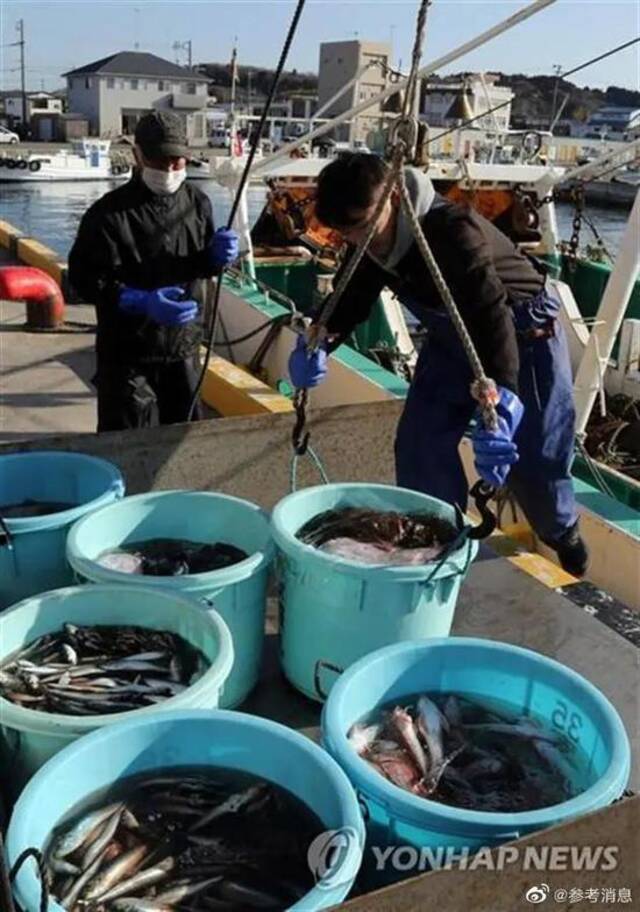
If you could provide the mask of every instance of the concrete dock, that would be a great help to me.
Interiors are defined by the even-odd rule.
[[[287,414],[225,419],[139,431],[95,435],[95,395],[91,383],[94,367],[93,309],[71,306],[66,317],[76,325],[56,334],[23,334],[24,306],[0,303],[0,359],[2,363],[2,410],[0,414],[0,453],[47,448],[95,454],[119,464],[126,480],[128,493],[183,488],[220,491],[244,497],[270,509],[289,489],[291,417]],[[632,746],[633,765],[629,787],[640,790],[640,652],[629,639],[559,591],[551,577],[546,585],[485,544],[462,589],[452,635],[480,636],[524,646],[553,657],[586,677],[608,697],[623,718]],[[627,799],[602,811],[515,843],[554,845],[618,845],[621,859],[615,871],[605,874],[599,871],[524,871],[514,863],[507,878],[495,871],[443,871],[424,875],[401,886],[352,900],[353,910],[427,910],[493,912],[528,908],[525,891],[541,882],[555,889],[608,887],[631,891],[640,904],[640,885],[637,862],[640,852],[640,798]],[[332,481],[393,482],[393,437],[402,402],[388,402],[311,411],[311,435]],[[320,707],[293,691],[283,680],[278,661],[277,603],[270,601],[263,679],[241,710],[273,718],[317,739]],[[318,483],[315,467],[305,462],[300,466],[299,486]],[[553,909],[573,909],[567,889],[565,900],[553,900]]]

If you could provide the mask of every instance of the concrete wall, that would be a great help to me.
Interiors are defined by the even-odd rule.
[[[391,51],[389,45],[384,43],[352,40],[337,42],[325,42],[320,45],[318,87],[318,107],[322,106],[366,64],[376,58],[382,58],[389,65]],[[345,111],[366,98],[377,95],[386,85],[386,76],[379,67],[371,67],[358,82],[341,96],[326,112],[325,116],[335,115]],[[367,133],[378,126],[379,106],[374,106],[364,115],[358,117],[351,127],[338,128],[337,139],[353,142],[357,139],[366,140]]]
[[[129,494],[155,490],[182,488],[221,491],[250,499],[268,509],[289,492],[290,483],[292,415],[288,413],[248,418],[217,419],[189,425],[175,425],[139,431],[68,435],[0,447],[0,453],[44,449],[58,449],[97,455],[118,464],[125,477]],[[403,403],[391,401],[310,411],[311,442],[332,481],[361,481],[394,483],[393,444],[395,429]],[[307,457],[299,462],[299,486],[320,483],[319,475]]]
[[[67,97],[68,111],[84,114],[88,118],[91,135],[99,135],[100,129],[99,115],[100,111],[100,97],[99,80],[93,76],[82,77],[76,76],[67,78],[68,93]]]
[[[168,79],[138,77],[132,76],[98,76],[89,74],[85,76],[68,77],[69,95],[69,110],[89,116],[92,133],[104,136],[114,136],[122,133],[122,110],[135,111],[145,111],[157,108],[172,108],[172,95],[188,95],[198,107],[205,107],[207,95],[207,83],[193,79],[182,79],[175,77]],[[196,87],[195,95],[187,93],[188,83],[194,83]],[[138,89],[131,89],[131,79],[137,79]],[[110,79],[114,87],[108,87]],[[88,78],[89,88],[85,87]]]

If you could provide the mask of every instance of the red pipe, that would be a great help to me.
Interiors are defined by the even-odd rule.
[[[14,266],[0,267],[0,299],[26,302],[27,329],[49,329],[59,327],[64,321],[65,302],[60,288],[53,278],[42,270],[34,267]]]

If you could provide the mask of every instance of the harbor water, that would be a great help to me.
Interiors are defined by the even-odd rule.
[[[90,205],[121,182],[93,182],[26,184],[5,184],[0,187],[3,218],[25,233],[50,247],[63,257],[67,256],[75,237],[80,219]],[[611,254],[615,256],[627,221],[627,212],[588,206],[587,213],[593,222]],[[198,181],[198,186],[211,198],[216,226],[225,225],[232,201],[231,192],[212,181]],[[262,186],[250,186],[248,193],[248,206],[251,223],[255,222],[264,204],[266,191]],[[571,205],[559,203],[556,207],[560,237],[567,240],[571,237],[573,210]],[[585,223],[582,230],[581,244],[594,244],[594,237]]]

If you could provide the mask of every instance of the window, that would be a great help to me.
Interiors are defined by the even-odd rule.
[[[132,90],[137,90],[139,85],[139,80],[137,79],[131,79],[130,84],[131,91]]]
[[[196,83],[187,83],[186,88],[186,93],[191,95],[195,95],[197,90],[197,86]]]
[[[164,91],[165,89],[165,83],[163,80],[159,80],[157,86],[158,90],[160,91]]]
[[[88,77],[86,77],[84,81],[85,83],[85,89],[90,89],[92,86],[92,80]]]
[[[107,89],[114,89],[115,87],[115,80],[113,77],[109,77],[106,81],[106,85]]]

